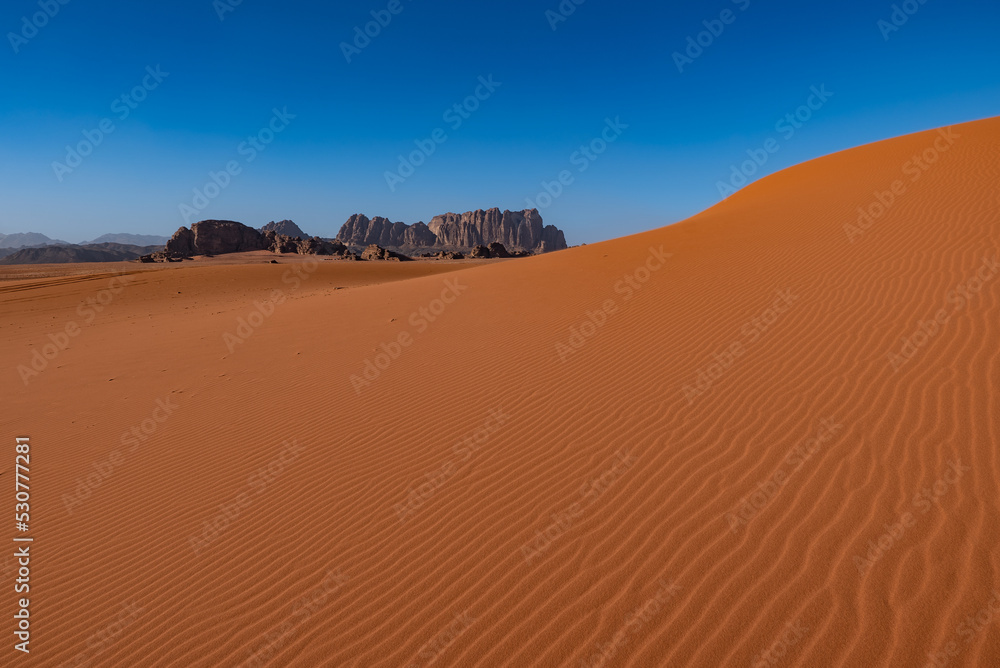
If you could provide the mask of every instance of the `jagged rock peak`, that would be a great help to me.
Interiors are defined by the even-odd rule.
[[[426,225],[422,222],[411,225],[378,217],[371,219],[362,214],[352,215],[338,233],[337,239],[343,243],[358,246],[377,244],[383,247],[444,247],[470,250],[477,246],[501,242],[507,249],[535,252],[547,252],[567,248],[563,232],[551,225],[545,226],[537,209],[513,211],[492,208],[459,214],[449,213],[436,216]]]
[[[271,221],[260,229],[261,233],[271,231],[286,236],[305,239],[309,236],[304,232],[292,220],[283,220],[278,222]]]

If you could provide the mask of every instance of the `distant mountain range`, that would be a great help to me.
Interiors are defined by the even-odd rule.
[[[162,246],[168,241],[169,237],[157,235],[144,235],[124,233],[114,233],[112,234],[105,234],[93,240],[80,242],[78,245],[89,245],[107,243],[121,244],[139,246]]]
[[[155,235],[143,235],[124,233],[105,234],[95,239],[74,244],[70,242],[51,238],[39,233],[29,232],[25,233],[16,233],[7,235],[0,233],[0,249],[48,246],[49,245],[60,245],[64,246],[75,245],[89,245],[109,243],[142,246],[164,245],[170,237]]]
[[[51,239],[43,234],[28,232],[30,233],[16,233],[8,235],[0,234],[0,248],[18,248],[30,246],[39,246],[55,244],[68,244],[69,242]]]
[[[53,244],[15,249],[0,249],[0,265],[45,264],[79,263],[88,262],[109,262],[130,261],[160,249],[159,245],[142,246],[113,243],[79,245],[69,244]]]
[[[91,241],[86,241],[76,244],[56,239],[52,239],[43,234],[29,232],[25,233],[0,234],[0,265],[127,261],[136,259],[160,248],[166,243],[168,237],[153,235],[141,235],[125,233],[105,234]]]

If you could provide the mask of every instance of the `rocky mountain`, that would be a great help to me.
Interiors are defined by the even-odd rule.
[[[567,248],[563,232],[551,225],[545,226],[537,209],[512,212],[492,208],[459,214],[449,213],[434,217],[428,225],[421,222],[411,225],[378,217],[371,219],[362,214],[352,215],[338,233],[337,240],[352,246],[364,246],[375,244],[384,247],[410,250],[433,247],[466,250],[496,242],[503,244],[507,249],[535,252],[547,252]]]
[[[163,251],[176,256],[211,255],[261,250],[268,250],[267,243],[263,234],[252,228],[234,221],[207,220],[193,224],[190,229],[181,226],[167,242]]]
[[[408,261],[413,258],[385,249],[375,244],[371,244],[361,254],[360,259],[368,261],[380,260],[389,261]]]
[[[48,264],[131,261],[158,249],[158,245],[145,247],[133,245],[110,243],[77,245],[69,244],[22,248],[0,258],[0,265]]]
[[[411,226],[403,223],[393,223],[383,218],[370,219],[360,214],[350,217],[336,240],[325,240],[318,237],[305,238],[281,234],[277,229],[291,229],[291,220],[268,224],[262,232],[236,221],[206,220],[178,229],[161,250],[140,257],[141,262],[176,261],[198,255],[213,255],[264,250],[276,253],[331,256],[352,260],[390,260],[403,261],[411,259],[400,249],[444,247],[437,257],[463,256],[453,251],[469,242],[468,251],[475,251],[474,257],[495,258],[519,257],[530,254],[534,250],[544,251],[565,248],[563,234],[553,226],[543,227],[537,211],[502,213],[494,209],[487,212],[472,212],[458,216],[451,214],[436,218],[433,224],[441,236],[432,232],[430,226],[420,223]],[[510,254],[501,241],[478,242],[496,235],[514,239],[518,244]],[[344,239],[364,249],[351,249]]]
[[[156,235],[145,235],[125,233],[113,233],[109,234],[105,234],[93,240],[80,242],[78,245],[89,245],[105,243],[112,243],[139,246],[161,246],[167,242],[168,238],[164,236]]]
[[[351,216],[338,233],[337,240],[347,244],[359,246],[378,245],[384,247],[431,247],[436,245],[437,238],[422,221],[411,226],[401,222],[392,222],[385,218],[379,217],[368,219],[364,214],[356,214]]]
[[[346,257],[352,254],[345,244],[335,241],[329,241],[316,237],[307,238],[291,237],[271,231],[266,231],[263,235],[268,250],[275,253],[313,255],[324,255],[339,256],[345,259],[356,259]]]
[[[269,230],[262,232],[235,221],[207,220],[193,224],[190,229],[182,227],[168,240],[163,249],[139,258],[144,262],[172,261],[197,255],[218,255],[241,252],[265,250],[277,253],[287,253],[338,256],[344,259],[357,259],[343,243],[326,241],[317,237],[306,238],[292,237]]]
[[[271,221],[260,229],[262,233],[270,231],[283,235],[291,237],[298,237],[304,239],[309,238],[307,234],[300,229],[292,220],[284,220],[277,222]]]
[[[41,233],[16,233],[8,235],[0,234],[0,248],[14,248],[29,247],[51,245],[73,245],[68,242],[49,238]]]
[[[498,242],[509,249],[542,252],[561,250],[567,247],[563,232],[551,225],[543,226],[542,217],[536,209],[500,212],[498,207],[459,214],[449,213],[434,217],[428,226],[441,245],[466,248]]]

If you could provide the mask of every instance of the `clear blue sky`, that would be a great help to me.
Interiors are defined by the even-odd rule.
[[[1000,6],[987,0],[927,0],[896,30],[879,29],[879,20],[892,20],[892,2],[849,0],[833,3],[727,0],[679,3],[586,0],[561,22],[552,18],[560,1],[380,0],[345,2],[243,0],[220,18],[219,11],[238,0],[178,0],[168,3],[96,0],[42,0],[54,17],[41,16],[40,0],[6,0],[0,10],[0,128],[0,190],[4,211],[0,232],[37,231],[72,242],[118,231],[169,235],[186,222],[179,208],[232,160],[240,172],[188,219],[225,218],[259,226],[271,220],[293,219],[309,233],[332,237],[352,212],[416,223],[440,213],[491,207],[522,209],[565,169],[574,180],[541,211],[546,221],[564,229],[570,244],[596,241],[676,222],[721,200],[718,182],[770,137],[781,147],[752,178],[840,149],[933,127],[1000,114]],[[390,189],[385,174],[438,129],[446,138],[406,180]],[[777,121],[809,100],[811,86],[825,86],[833,95],[790,137],[776,129]],[[674,54],[728,8],[720,34],[679,71]],[[239,144],[268,126],[276,107],[295,116],[254,159]],[[67,162],[66,147],[95,138],[104,118],[115,127],[71,172],[56,173],[53,162]],[[374,11],[392,20],[347,62],[341,43],[351,43]],[[627,125],[595,160],[574,152],[604,133],[608,117]],[[477,92],[480,76],[500,84],[463,117],[445,112]],[[115,100],[145,82],[151,88],[132,109]],[[157,84],[147,68],[170,73]]]

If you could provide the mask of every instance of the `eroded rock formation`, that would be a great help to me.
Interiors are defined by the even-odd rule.
[[[469,251],[476,246],[497,242],[514,251],[547,252],[567,248],[563,232],[551,225],[545,226],[537,209],[501,212],[497,207],[487,210],[472,211],[461,214],[449,213],[434,217],[429,224],[419,223],[409,225],[379,217],[370,219],[361,214],[352,215],[338,233],[337,240],[356,247],[377,244],[383,247],[413,249],[436,247]]]
[[[196,223],[190,228],[181,227],[166,244],[163,250],[143,257],[142,261],[167,261],[199,255],[213,255],[262,250],[266,250],[276,253],[335,256],[345,259],[358,259],[346,245],[337,241],[327,241],[318,237],[304,238],[287,236],[270,229],[263,233],[235,221],[207,220]]]
[[[191,228],[181,227],[166,244],[164,251],[175,256],[212,255],[268,249],[264,235],[252,228],[234,221],[207,220],[193,224]]]
[[[277,222],[272,221],[262,227],[260,230],[263,234],[270,231],[289,237],[297,237],[303,239],[308,238],[308,235],[304,232],[291,220],[284,220]]]
[[[498,242],[509,249],[545,252],[567,248],[563,232],[551,225],[545,226],[537,209],[501,212],[496,208],[458,214],[450,213],[434,217],[428,226],[438,239],[441,245],[466,248]]]
[[[411,226],[401,222],[392,222],[385,218],[377,217],[370,219],[362,214],[356,214],[351,216],[338,233],[337,238],[341,242],[359,246],[366,246],[374,244],[384,247],[431,247],[436,245],[436,238],[422,221]]]
[[[412,259],[406,256],[386,249],[374,244],[367,247],[361,254],[360,259],[368,261],[378,261],[382,260],[395,261],[408,261]]]

